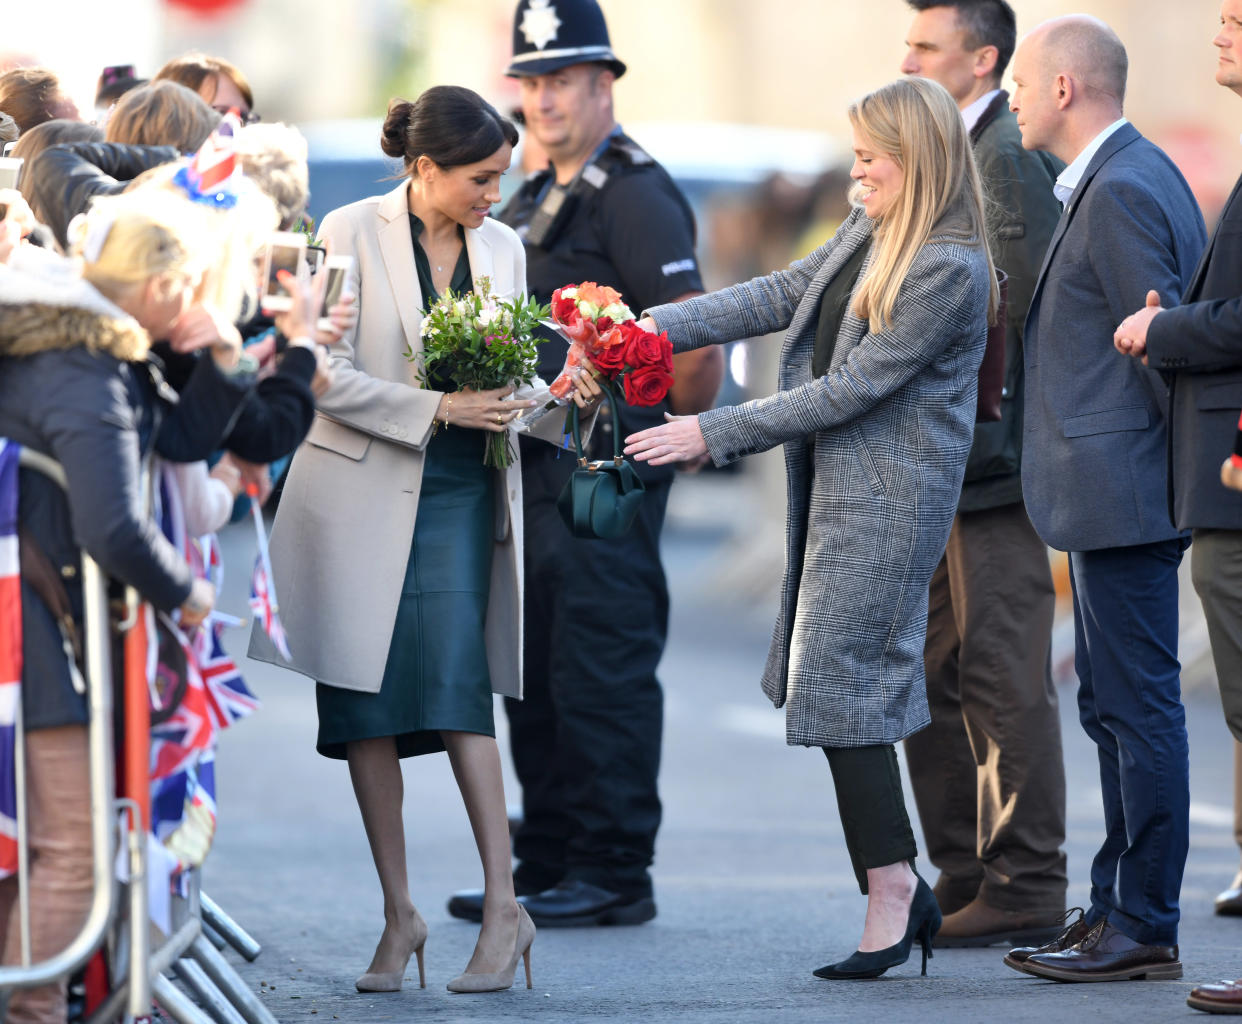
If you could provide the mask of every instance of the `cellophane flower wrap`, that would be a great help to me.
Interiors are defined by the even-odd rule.
[[[532,383],[537,371],[539,340],[533,330],[548,314],[548,307],[525,297],[500,300],[490,294],[490,280],[482,277],[471,292],[456,296],[450,289],[425,311],[420,331],[423,349],[418,354],[407,348],[406,357],[416,363],[418,380],[424,387],[445,391],[515,388]],[[487,433],[483,464],[504,469],[516,460],[508,429],[502,432]]]
[[[638,327],[635,316],[616,290],[590,282],[560,288],[553,293],[551,309],[554,322],[571,342],[566,364],[567,368],[582,366],[593,370],[609,384],[611,392],[621,385],[626,403],[650,407],[659,404],[666,396],[673,383],[672,347],[666,333],[655,334]],[[566,400],[574,386],[568,368],[550,386],[551,394],[560,401]]]

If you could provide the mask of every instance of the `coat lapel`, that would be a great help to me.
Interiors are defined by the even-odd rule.
[[[493,295],[503,295],[505,283],[497,281],[494,276],[495,266],[491,245],[481,229],[467,229],[464,233],[467,252],[474,286],[477,292],[482,278],[489,278],[491,283],[491,291]]]
[[[1110,158],[1143,136],[1130,124],[1126,124],[1113,133],[1102,145],[1089,164],[1081,180],[1069,199],[1048,246],[1033,294],[1032,309],[1041,293],[1043,284],[1056,252],[1081,201],[1094,177]]]
[[[863,216],[849,234],[842,237],[816,273],[800,301],[786,336],[785,350],[778,387],[786,389],[809,381],[810,354],[813,347],[820,303],[825,290],[851,256],[869,241],[872,235],[872,223]],[[835,363],[848,327],[852,314],[848,313],[834,355]],[[853,347],[861,336],[861,332],[848,340],[848,347]],[[872,257],[867,257],[866,266]],[[801,371],[804,363],[806,372]]]
[[[840,327],[829,371],[835,370],[845,363],[849,353],[858,346],[869,329],[869,321],[861,318],[854,312],[854,302],[858,289],[870,268],[875,254],[873,249],[866,257],[860,270],[858,280],[851,292],[850,301]]]
[[[1182,299],[1183,303],[1195,301],[1198,295],[1205,279],[1210,259],[1222,227],[1229,216],[1231,209],[1239,200],[1239,194],[1242,189],[1242,177],[1240,177],[1234,187],[1223,208],[1212,236],[1200,259],[1195,271]]]
[[[408,345],[413,352],[421,351],[420,325],[423,301],[419,284],[408,217],[407,193],[408,181],[404,182],[385,196],[377,208],[377,215],[382,222],[378,234],[379,246]]]

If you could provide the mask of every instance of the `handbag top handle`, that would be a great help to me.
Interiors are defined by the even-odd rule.
[[[614,464],[621,465],[624,461],[621,446],[620,422],[617,407],[618,398],[610,382],[604,381],[603,386],[609,403],[613,424]],[[588,460],[585,454],[581,438],[579,408],[571,399],[569,410],[569,424],[579,467],[588,469]]]

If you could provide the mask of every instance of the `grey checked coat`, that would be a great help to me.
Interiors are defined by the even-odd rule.
[[[777,393],[770,397],[705,413],[698,418],[710,453],[717,466],[784,443],[788,486],[787,556],[780,608],[761,686],[777,707],[785,705],[788,744],[845,747],[894,743],[929,724],[923,663],[929,580],[948,542],[975,420],[977,374],[985,346],[989,279],[983,248],[935,236],[918,254],[900,293],[890,329],[874,335],[850,310],[843,321],[828,374],[812,380],[811,362],[820,302],[825,287],[872,234],[872,221],[856,209],[827,244],[790,268],[728,289],[648,311],[679,351],[785,330]]]

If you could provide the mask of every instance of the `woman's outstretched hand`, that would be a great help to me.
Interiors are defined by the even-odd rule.
[[[446,425],[486,430],[499,433],[507,429],[509,423],[521,413],[537,405],[535,400],[514,400],[503,397],[512,394],[512,387],[479,391],[465,389],[444,395],[441,399],[435,418]]]
[[[654,466],[692,461],[707,454],[707,447],[696,416],[675,416],[666,412],[666,423],[628,436],[624,453],[641,462],[649,462]]]

